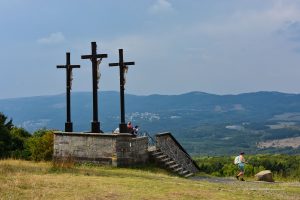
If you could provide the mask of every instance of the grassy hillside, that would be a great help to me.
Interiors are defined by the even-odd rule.
[[[165,172],[155,168],[143,169],[132,169],[105,167],[87,166],[79,166],[68,168],[56,168],[50,163],[41,162],[37,163],[25,161],[9,160],[2,160],[0,163],[0,199],[152,199],[223,199],[294,199],[300,199],[300,186],[299,182],[289,183],[276,183],[272,184],[266,183],[229,181],[227,182],[211,182],[206,179],[194,180],[185,179],[172,176]]]

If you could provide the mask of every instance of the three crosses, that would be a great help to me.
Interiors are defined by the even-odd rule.
[[[82,55],[80,59],[90,59],[92,63],[92,69],[93,91],[93,120],[91,123],[91,133],[101,133],[100,124],[98,120],[98,92],[99,70],[98,66],[99,66],[103,58],[107,58],[107,54],[97,54],[97,46],[96,42],[91,42],[91,48],[92,52],[91,55]],[[123,49],[119,49],[119,63],[110,63],[109,66],[111,67],[115,66],[119,66],[120,72],[120,98],[121,118],[121,122],[119,126],[120,133],[127,133],[127,126],[125,122],[125,101],[124,97],[125,83],[125,76],[124,72],[128,69],[128,65],[134,65],[134,62],[124,62],[123,57]],[[71,120],[70,97],[70,93],[72,82],[72,68],[80,68],[80,65],[70,65],[70,55],[69,51],[66,55],[66,65],[58,65],[57,68],[66,68],[66,102],[67,120],[65,124],[65,132],[73,132],[73,128]]]

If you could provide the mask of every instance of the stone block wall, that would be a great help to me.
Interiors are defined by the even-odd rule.
[[[148,141],[147,137],[134,137],[130,134],[109,134],[87,133],[76,133],[56,132],[54,135],[54,160],[59,162],[63,161],[86,162],[91,162],[101,164],[117,166],[129,166],[141,163],[145,163],[148,162]]]
[[[137,137],[132,139],[131,147],[133,162],[136,163],[144,163],[148,162],[149,158],[148,147],[148,137]]]

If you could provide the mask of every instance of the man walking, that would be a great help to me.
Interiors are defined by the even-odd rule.
[[[238,157],[237,165],[238,167],[239,172],[236,176],[237,180],[246,181],[243,178],[245,170],[245,164],[246,162],[244,156],[245,153],[243,152],[242,151]]]

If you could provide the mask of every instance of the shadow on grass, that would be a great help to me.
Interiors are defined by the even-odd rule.
[[[68,173],[76,175],[94,176],[109,177],[119,177],[117,178],[136,177],[146,179],[163,179],[163,176],[173,176],[173,174],[165,170],[160,168],[154,164],[144,164],[128,167],[117,167],[100,165],[92,163],[84,163],[80,164],[70,163],[69,164],[65,163],[61,164],[53,163],[51,168],[47,171],[50,173],[54,173],[58,174],[63,173]]]
[[[71,161],[61,163],[57,162],[38,162],[19,160],[4,160],[0,162],[0,175],[14,174],[18,173],[41,174],[71,174],[77,176],[83,175],[84,176],[114,177],[121,178],[135,177],[137,178],[153,180],[158,179],[164,179],[172,176],[176,177],[176,175],[166,170],[161,168],[157,165],[152,163],[143,164],[129,167],[117,167],[101,165],[96,164],[92,163],[87,163],[77,164],[70,160]]]
[[[0,163],[0,174],[19,173],[30,173],[43,174],[48,173],[48,169],[40,163],[37,163],[37,165],[34,165],[35,162],[30,161],[18,160],[2,160],[4,161]]]

